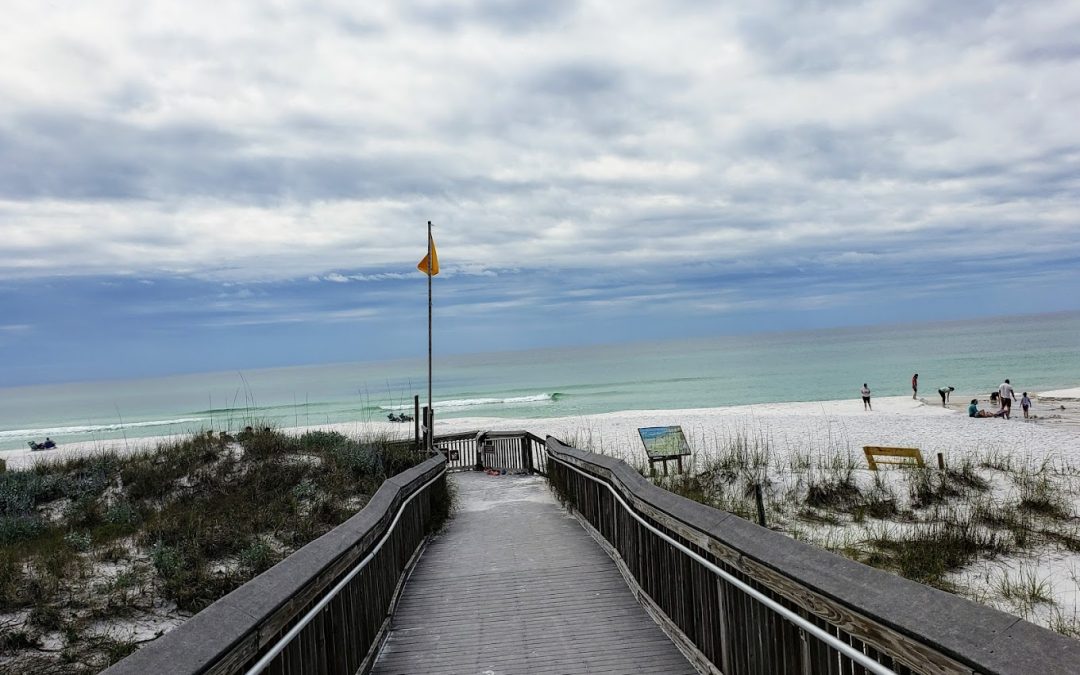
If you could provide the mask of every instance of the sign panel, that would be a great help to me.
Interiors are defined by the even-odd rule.
[[[667,457],[687,456],[691,454],[690,449],[680,426],[668,426],[664,427],[647,427],[637,429],[650,459],[661,459]]]

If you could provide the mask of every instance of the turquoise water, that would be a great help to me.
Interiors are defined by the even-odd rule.
[[[1080,386],[1080,312],[953,322],[837,329],[576,348],[563,348],[436,358],[434,393],[438,417],[491,416],[534,418],[589,414],[631,409],[669,409],[789,401],[807,401],[857,398],[860,385],[867,381],[876,396],[910,394],[910,375],[920,373],[920,394],[932,397],[939,386],[950,385],[961,391],[989,392],[1008,376],[1019,391]],[[356,363],[200,374],[141,380],[81,383],[0,389],[0,451],[26,447],[26,441],[51,437],[59,443],[167,434],[208,429],[239,429],[249,422],[283,427],[360,420],[385,420],[388,410],[411,409],[413,393],[426,400],[426,361],[418,359],[383,363]]]

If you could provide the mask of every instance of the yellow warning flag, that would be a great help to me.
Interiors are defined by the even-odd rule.
[[[438,274],[439,270],[439,263],[433,239],[429,233],[429,253],[420,262],[417,266],[418,270],[431,276]],[[429,269],[429,256],[430,258],[430,272]]]

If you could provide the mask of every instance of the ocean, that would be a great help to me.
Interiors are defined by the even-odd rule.
[[[468,416],[532,418],[579,416],[622,410],[699,408],[758,403],[856,398],[864,381],[877,397],[910,394],[910,376],[919,372],[920,396],[934,399],[938,386],[953,386],[960,392],[987,392],[1009,377],[1019,393],[1080,386],[1080,311],[960,321],[835,329],[436,357],[433,384],[437,419]],[[248,424],[288,427],[352,421],[383,421],[391,411],[411,411],[414,393],[426,401],[426,360],[421,359],[387,362],[365,362],[197,374],[125,381],[86,382],[0,389],[0,450],[24,449],[28,440],[42,441],[47,435],[58,443],[153,436],[207,430],[237,430]]]

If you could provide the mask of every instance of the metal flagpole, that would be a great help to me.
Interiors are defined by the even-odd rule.
[[[432,400],[432,273],[433,267],[431,221],[427,221],[428,238],[427,249],[428,268],[427,272],[428,284],[428,421],[428,428],[426,450],[430,452],[433,446],[434,414]]]

